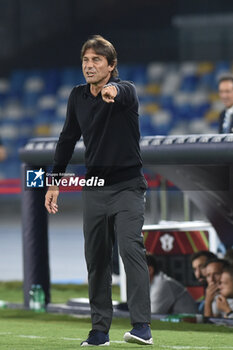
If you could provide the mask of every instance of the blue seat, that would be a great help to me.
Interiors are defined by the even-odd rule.
[[[185,75],[183,79],[180,86],[180,91],[185,92],[194,92],[197,88],[199,80],[198,76],[194,75]]]
[[[202,89],[216,90],[216,78],[214,72],[209,72],[204,74],[199,77],[199,88]]]
[[[119,76],[120,76],[122,80],[130,80],[131,78],[131,71],[130,66],[122,64],[119,64],[118,66]]]
[[[53,122],[55,118],[54,115],[53,111],[47,110],[41,110],[43,111],[38,111],[34,119],[34,125],[36,126],[42,124],[49,124]]]
[[[186,120],[191,119],[196,116],[193,113],[193,109],[191,105],[189,104],[182,104],[184,105],[176,106],[175,106],[174,110],[176,117],[177,121],[181,120],[182,119]]]
[[[229,72],[231,69],[231,63],[228,61],[218,61],[217,63],[216,61],[215,68],[215,73],[225,72]]]
[[[142,115],[139,120],[140,126],[141,136],[156,135],[155,128],[152,123],[151,116],[149,115]]]
[[[144,85],[148,83],[147,76],[147,70],[146,65],[133,65],[135,66],[131,66],[130,75],[130,80],[131,80],[136,84],[140,85]]]
[[[162,109],[166,109],[172,111],[174,111],[174,107],[173,96],[171,95],[160,95],[159,97],[159,101],[158,101]]]
[[[62,69],[60,73],[60,84],[63,85],[67,85],[74,86],[85,83],[85,79],[83,76],[81,68],[75,67],[69,67]]]
[[[55,69],[50,69],[45,71],[45,82],[44,93],[47,94],[55,94],[59,86],[60,82],[60,77],[59,70]]]
[[[35,108],[39,98],[41,95],[40,93],[30,92],[25,92],[22,98],[22,102],[25,108],[26,109],[30,109],[35,110]]]
[[[139,100],[140,104],[145,104],[158,103],[158,97],[150,95],[140,95]]]
[[[193,106],[193,113],[194,113],[196,117],[204,117],[205,113],[209,110],[211,106],[210,103],[206,102],[207,103],[202,103],[199,105]]]
[[[23,70],[16,70],[12,72],[10,78],[10,84],[11,86],[10,95],[14,97],[21,97],[21,92],[22,94],[24,82],[27,75],[27,72]]]

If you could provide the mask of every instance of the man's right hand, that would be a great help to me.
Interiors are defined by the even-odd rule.
[[[215,297],[218,293],[219,289],[218,288],[218,284],[211,282],[206,289],[205,299],[204,312],[204,316],[206,317],[210,317],[214,316],[213,314],[212,307],[212,303]]]
[[[219,288],[218,284],[211,282],[206,289],[206,292],[205,299],[209,301],[210,302],[212,302],[217,294],[218,294],[219,290]]]
[[[48,212],[51,213],[56,214],[58,211],[57,199],[59,194],[59,187],[57,186],[50,186],[48,190],[45,197],[45,206]]]

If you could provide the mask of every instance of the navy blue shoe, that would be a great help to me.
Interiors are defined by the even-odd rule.
[[[91,330],[89,333],[87,340],[83,341],[81,344],[81,346],[110,346],[109,335],[101,331],[97,330]]]
[[[147,323],[135,323],[133,328],[130,332],[126,332],[124,336],[124,340],[127,342],[132,343],[136,343],[142,345],[153,345],[153,339],[151,333],[150,325]]]

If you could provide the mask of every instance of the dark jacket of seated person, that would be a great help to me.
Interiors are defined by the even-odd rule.
[[[192,313],[197,313],[197,304],[183,285],[174,279],[168,276],[164,273],[158,269],[158,267],[155,256],[148,254],[147,257],[147,262],[149,270],[150,278],[150,288],[151,310],[152,313],[163,314]]]

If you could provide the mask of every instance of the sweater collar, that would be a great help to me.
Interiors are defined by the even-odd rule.
[[[90,96],[90,95],[93,96],[90,91],[90,84],[88,83],[89,84],[85,84],[84,87],[84,93],[85,97]],[[109,82],[108,80],[107,84],[112,82],[116,82],[116,83],[120,81],[121,80],[117,77],[110,77]]]

